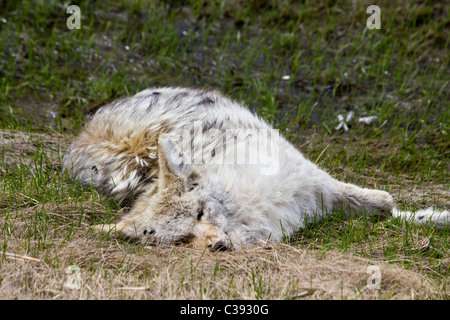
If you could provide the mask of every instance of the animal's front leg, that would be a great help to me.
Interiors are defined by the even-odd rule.
[[[110,234],[119,237],[130,239],[137,239],[143,236],[145,232],[141,231],[142,227],[135,223],[129,222],[120,221],[116,224],[101,224],[92,226],[95,231],[105,234]]]

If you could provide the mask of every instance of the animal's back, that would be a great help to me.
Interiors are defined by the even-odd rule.
[[[92,185],[104,193],[124,202],[131,201],[134,196],[152,187],[158,176],[157,153],[157,142],[160,134],[175,132],[182,129],[186,130],[191,134],[192,140],[196,129],[205,132],[214,129],[223,132],[229,129],[271,129],[266,123],[255,116],[246,108],[215,91],[209,91],[180,88],[149,88],[131,97],[120,99],[102,107],[93,115],[86,125],[85,129],[67,151],[65,155],[63,165],[73,179],[84,185]],[[200,125],[200,129],[194,127]]]

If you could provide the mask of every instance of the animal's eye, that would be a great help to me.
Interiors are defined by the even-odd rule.
[[[201,220],[201,219],[203,215],[204,214],[203,209],[200,209],[197,216],[197,220]]]

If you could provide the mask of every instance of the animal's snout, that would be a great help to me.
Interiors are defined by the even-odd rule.
[[[155,233],[155,229],[153,229],[147,230],[147,229],[143,231],[143,235],[150,235],[154,233]]]
[[[219,241],[212,245],[212,244],[208,246],[212,252],[221,251],[225,251],[229,250],[229,246],[228,248],[223,241]]]
[[[213,224],[209,222],[201,220],[195,226],[193,233],[193,238],[191,243],[194,248],[202,249],[208,247],[210,251],[223,251],[231,249],[232,245],[230,240],[226,234],[220,228]]]

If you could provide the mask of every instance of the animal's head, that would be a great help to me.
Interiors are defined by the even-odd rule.
[[[232,248],[230,237],[232,227],[231,220],[233,207],[229,200],[228,194],[224,189],[213,172],[201,173],[205,171],[196,169],[182,155],[176,145],[168,135],[163,135],[159,137],[158,148],[159,173],[157,191],[151,190],[141,195],[134,203],[129,214],[125,216],[115,225],[99,226],[95,228],[105,231],[114,229],[123,236],[136,239],[145,244],[165,244],[169,245],[184,243],[190,244],[197,248],[209,247],[214,251]]]

